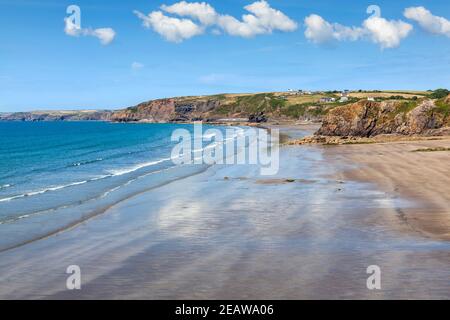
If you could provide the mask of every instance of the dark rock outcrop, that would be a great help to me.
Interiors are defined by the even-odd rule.
[[[255,114],[250,115],[248,121],[251,123],[263,123],[268,121],[267,117],[265,116],[264,112],[260,112]]]

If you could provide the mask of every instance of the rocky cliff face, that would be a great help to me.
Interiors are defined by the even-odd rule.
[[[166,122],[170,120],[175,113],[175,101],[172,99],[161,99],[163,100],[158,100],[142,103],[134,107],[112,113],[114,114],[110,117],[112,121],[125,122],[141,121],[156,122]]]
[[[420,102],[411,101],[407,102],[387,101],[381,102],[361,101],[350,105],[338,107],[330,110],[317,134],[325,136],[359,136],[366,137],[375,136],[381,134],[402,134],[406,135],[417,134],[425,134],[434,130],[450,125],[450,117],[445,100],[439,101],[425,100]]]
[[[210,112],[220,106],[220,101],[218,100],[192,101],[175,99],[160,99],[142,103],[134,107],[112,113],[111,120],[119,122],[175,122],[188,121],[203,120],[207,119]]]
[[[450,104],[450,94],[445,98],[444,102],[445,100],[445,103]]]

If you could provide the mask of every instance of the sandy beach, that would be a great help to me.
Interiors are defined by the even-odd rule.
[[[257,167],[252,165],[214,166],[205,171],[135,196],[112,207],[104,213],[69,230],[0,254],[0,298],[41,299],[349,299],[427,299],[450,298],[449,212],[446,206],[449,202],[448,152],[410,152],[419,148],[450,145],[446,140],[387,144],[339,146],[285,146],[280,149],[280,170],[276,176],[268,177],[261,176]],[[82,273],[82,290],[66,290],[66,268],[70,265],[79,265]],[[382,270],[382,290],[368,290],[366,286],[366,268],[377,264]],[[298,127],[296,137],[310,133],[310,128],[299,133]],[[280,130],[293,132],[296,126]]]
[[[419,204],[413,208],[407,208],[398,212],[398,217],[404,221],[414,232],[418,232],[423,236],[437,239],[450,240],[450,152],[444,150],[450,148],[450,137],[436,137],[429,140],[419,141],[404,141],[364,145],[352,145],[328,147],[326,153],[328,157],[357,164],[358,168],[338,173],[338,178],[363,181],[374,183],[382,190],[390,194],[406,198]]]

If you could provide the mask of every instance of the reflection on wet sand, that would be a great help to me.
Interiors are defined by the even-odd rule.
[[[65,233],[1,254],[0,259],[0,297],[40,298],[171,299],[314,299],[352,298],[363,299],[398,298],[450,298],[449,243],[424,237],[411,231],[398,216],[399,209],[414,207],[415,203],[378,190],[371,184],[330,178],[339,170],[348,169],[349,164],[325,158],[320,147],[287,147],[282,149],[279,174],[269,179],[260,176],[258,167],[251,166],[214,166],[202,173],[153,190],[116,205],[103,215]],[[82,272],[82,291],[65,290],[65,268],[71,264],[79,265]],[[366,285],[368,265],[379,265],[382,272],[382,290],[367,290]]]

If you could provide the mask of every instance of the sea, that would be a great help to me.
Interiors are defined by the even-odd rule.
[[[179,141],[171,141],[172,133],[177,129],[185,129],[193,133],[193,124],[135,124],[100,122],[0,122],[0,251],[10,249],[38,239],[44,238],[81,223],[103,212],[112,206],[126,199],[143,192],[171,182],[206,170],[207,164],[186,164],[176,165],[171,154],[174,147]],[[203,124],[203,132],[213,127]],[[213,128],[225,131],[225,127],[215,126]],[[243,128],[236,127],[236,133]],[[204,142],[205,147],[212,142]]]

